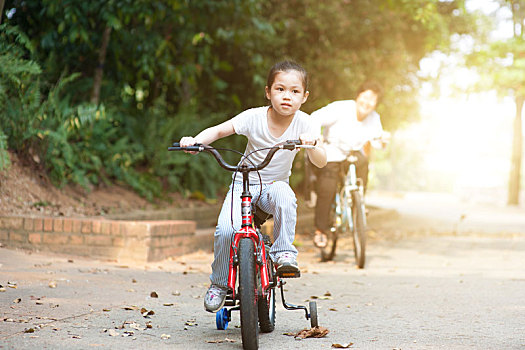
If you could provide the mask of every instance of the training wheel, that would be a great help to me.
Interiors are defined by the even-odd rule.
[[[311,327],[314,328],[319,326],[318,322],[317,305],[315,301],[310,301],[309,303],[310,319],[311,323]]]
[[[229,320],[228,312],[227,308],[221,308],[216,314],[216,323],[217,329],[222,330],[226,330],[228,326]]]

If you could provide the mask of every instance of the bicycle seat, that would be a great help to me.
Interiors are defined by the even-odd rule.
[[[272,218],[272,215],[264,211],[257,206],[256,206],[253,211],[255,213],[254,218],[254,222],[256,227],[260,228],[265,222],[271,218]]]

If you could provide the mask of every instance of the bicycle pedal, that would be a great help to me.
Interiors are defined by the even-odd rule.
[[[229,290],[226,296],[224,306],[234,306],[236,305],[236,301],[233,298],[233,293],[230,291]]]
[[[277,272],[277,276],[278,276],[281,278],[297,278],[301,277],[301,275],[300,270],[294,269],[293,270],[289,269],[285,269],[279,270],[278,268]]]

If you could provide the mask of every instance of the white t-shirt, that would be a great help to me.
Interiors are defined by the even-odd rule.
[[[249,138],[244,155],[246,155],[257,149],[270,147],[287,140],[297,140],[301,134],[306,133],[319,137],[320,135],[320,127],[314,123],[309,115],[301,111],[297,111],[291,123],[283,134],[278,138],[272,136],[269,130],[267,116],[269,106],[248,109],[231,119],[236,134],[243,135]],[[259,172],[263,183],[271,183],[275,181],[283,181],[288,182],[294,158],[298,151],[298,149],[292,151],[288,150],[280,150],[276,152],[268,165]],[[255,165],[260,164],[265,158],[270,150],[263,150],[250,154],[249,158]],[[250,172],[250,184],[259,183],[259,178],[256,172]],[[242,174],[237,173],[236,181],[242,181]]]
[[[381,147],[381,143],[376,139],[382,136],[383,131],[379,114],[373,110],[362,122],[357,120],[356,104],[354,100],[343,100],[333,102],[311,114],[312,118],[323,127],[323,131],[324,143],[328,162],[339,162],[345,160],[350,151],[355,150],[360,150],[370,140],[372,145],[377,148]]]

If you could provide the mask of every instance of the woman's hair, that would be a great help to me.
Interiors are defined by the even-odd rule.
[[[286,60],[277,63],[271,68],[268,74],[267,81],[267,85],[270,89],[273,84],[277,73],[281,72],[285,72],[289,71],[294,70],[298,72],[302,75],[302,84],[305,91],[307,91],[308,87],[308,75],[306,71],[302,66],[295,62],[290,60]]]
[[[363,92],[369,90],[373,91],[377,96],[377,98],[378,104],[381,99],[383,94],[383,89],[382,87],[377,81],[373,80],[367,80],[359,86],[359,87],[356,94],[356,98]]]

